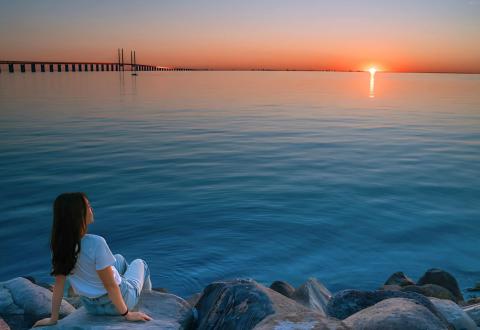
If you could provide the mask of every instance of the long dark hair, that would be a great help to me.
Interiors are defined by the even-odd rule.
[[[86,229],[87,206],[86,201],[87,197],[85,193],[78,192],[72,193],[64,193],[59,195],[55,200],[53,206],[53,222],[51,234],[50,245],[52,253],[52,270],[50,275],[69,275],[75,266],[78,256],[81,250],[81,239]]]

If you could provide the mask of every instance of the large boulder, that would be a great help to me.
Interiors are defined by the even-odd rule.
[[[463,308],[463,309],[477,325],[478,326],[480,327],[480,303],[472,305],[471,305],[464,307]]]
[[[349,329],[342,321],[326,317],[314,311],[306,311],[308,312],[290,313],[284,313],[274,314],[267,317],[256,326],[253,330],[300,330],[304,329],[319,330],[345,330]]]
[[[390,276],[384,284],[385,285],[397,285],[402,287],[405,286],[411,285],[415,285],[415,282],[404,274],[403,272],[396,272]]]
[[[406,286],[401,289],[401,291],[406,292],[415,292],[423,295],[429,297],[433,297],[441,299],[446,299],[456,302],[456,297],[449,290],[445,288],[435,284],[426,284],[421,286],[413,285]]]
[[[52,296],[52,292],[31,282],[30,280],[22,277],[18,277],[8,281],[0,282],[0,314],[8,325],[13,329],[26,329],[31,327],[37,320],[51,316]],[[60,318],[64,317],[75,311],[74,307],[64,300],[62,300],[60,311]]]
[[[477,330],[477,326],[470,316],[461,308],[457,304],[450,300],[440,299],[431,297],[430,299],[437,309],[447,320],[452,327],[457,330]]]
[[[342,320],[360,311],[376,304],[385,299],[400,298],[410,299],[425,307],[433,314],[446,324],[449,323],[430,301],[429,299],[422,295],[414,292],[386,291],[381,290],[371,291],[347,290],[343,290],[334,295],[327,305],[327,315]]]
[[[428,270],[418,281],[417,285],[421,286],[425,284],[435,284],[445,288],[449,290],[453,294],[455,298],[455,302],[459,302],[464,300],[463,296],[459,287],[457,280],[449,273],[443,270],[434,268]]]
[[[271,289],[289,298],[291,298],[295,291],[295,288],[288,283],[283,281],[275,281],[270,285],[270,289]]]
[[[322,284],[314,278],[310,278],[302,285],[296,289],[292,296],[292,300],[293,299],[306,307],[323,315],[326,316],[326,307],[328,303],[332,296],[329,290]]]
[[[285,296],[250,279],[235,279],[237,280],[215,282],[210,284],[204,288],[202,295],[200,299],[195,306],[198,314],[198,319],[196,324],[197,330],[214,329],[238,329],[247,330],[252,329],[259,323],[269,315],[289,313],[299,313],[309,311],[306,307]]]
[[[127,322],[123,316],[95,315],[88,314],[84,307],[79,308],[78,310],[61,320],[55,326],[43,327],[39,327],[34,329],[53,330],[96,330],[100,329],[111,330],[160,329],[170,330],[189,329],[194,321],[194,311],[186,301],[179,297],[172,294],[151,291],[153,292],[142,292],[141,297],[138,304],[134,310],[139,310],[152,317],[153,321],[139,322]]]
[[[406,330],[446,330],[449,328],[427,308],[423,305],[412,299],[400,298],[386,299],[357,313],[356,313],[344,320],[345,324],[353,329],[372,330]]]

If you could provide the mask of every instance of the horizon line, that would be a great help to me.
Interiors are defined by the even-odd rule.
[[[202,67],[174,66],[150,64],[141,64],[158,68],[183,69],[187,69],[190,71],[265,71],[288,72],[292,71],[297,72],[330,72],[351,73],[368,72],[368,70],[352,69],[311,69],[305,68],[301,69],[281,68],[214,68]],[[46,64],[50,63],[59,64],[96,64],[94,63],[103,64],[119,64],[116,62],[108,62],[102,61],[98,62],[86,61],[55,61],[47,60],[49,61],[36,60],[32,61],[14,60],[0,60],[0,65],[6,65],[10,63],[20,64],[21,61],[25,64],[33,63],[38,64],[44,63]],[[400,71],[388,70],[377,70],[376,73],[409,73],[432,74],[471,74],[473,75],[480,74],[480,71],[430,71],[426,70],[412,71],[404,70]],[[128,66],[132,64],[129,63],[123,63]]]

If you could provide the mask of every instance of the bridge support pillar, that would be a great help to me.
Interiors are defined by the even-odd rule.
[[[101,64],[101,71],[104,71],[104,66],[105,65]]]
[[[87,73],[88,69],[88,64],[84,64],[84,71],[86,71]]]
[[[62,71],[62,67],[61,64],[57,64],[57,72],[61,72]]]
[[[75,64],[72,64],[71,67],[72,70],[70,71],[75,72],[76,71]]]
[[[10,73],[14,73],[14,64],[8,64],[9,72]]]
[[[49,72],[54,72],[54,66],[55,65],[51,64],[49,66]]]
[[[26,72],[25,68],[25,64],[21,64],[20,67],[22,73],[25,73]]]
[[[36,72],[36,66],[33,62],[31,65],[31,72]]]
[[[67,64],[65,64],[65,72],[69,72],[69,65]]]
[[[80,64],[78,64],[78,71],[81,72],[82,70],[82,65]]]
[[[46,72],[45,68],[45,64],[41,64],[40,66],[41,68],[41,72]]]

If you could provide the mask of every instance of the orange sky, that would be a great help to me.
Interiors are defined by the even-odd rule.
[[[157,65],[217,69],[312,69],[363,70],[371,66],[390,71],[441,72],[480,72],[480,0],[368,1],[317,1],[309,0],[287,1],[261,1],[246,4],[238,1],[142,1],[133,3],[126,1],[87,1],[80,3],[60,1],[30,1],[18,2],[2,1],[0,14],[1,46],[0,60],[53,60],[116,61],[116,48],[124,47],[128,55],[130,49],[136,49],[138,62]]]

